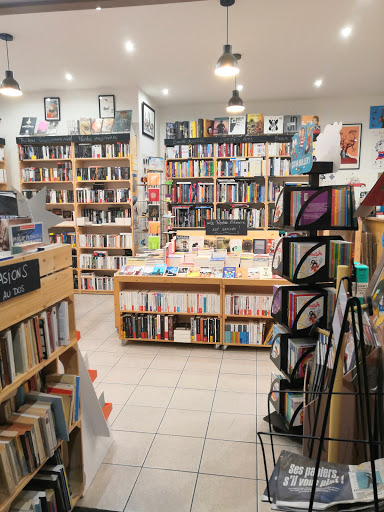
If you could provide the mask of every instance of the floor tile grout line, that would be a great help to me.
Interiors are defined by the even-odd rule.
[[[168,409],[168,405],[165,409],[164,413],[158,425],[155,435],[154,435],[151,443],[142,464],[137,477],[126,502],[123,511],[127,506],[134,490],[137,482],[142,472],[149,453],[152,447],[157,435],[162,422]],[[183,371],[189,359],[189,356],[188,356],[183,369],[180,373],[180,375],[177,381],[172,394],[168,403],[169,404],[172,399],[176,389],[178,383],[181,377]],[[158,354],[160,350],[156,353],[155,358]],[[143,378],[145,374],[144,374],[142,378]]]
[[[222,353],[218,375],[216,380],[216,384],[215,388],[211,405],[211,408],[209,416],[202,449],[195,484],[193,491],[191,503],[190,508],[190,512],[192,512],[193,505],[199,476],[200,472],[201,465],[204,454],[205,447],[209,428],[212,411],[213,408],[216,395],[217,387],[220,376],[223,359],[223,355]]]

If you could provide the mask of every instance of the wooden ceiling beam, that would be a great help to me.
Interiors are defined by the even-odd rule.
[[[0,0],[0,16],[6,15],[49,12],[94,9],[98,6],[104,8],[128,7],[180,3],[203,1],[201,0],[64,0]]]

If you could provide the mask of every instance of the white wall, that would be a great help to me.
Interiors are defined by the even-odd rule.
[[[322,128],[327,124],[339,121],[346,123],[363,123],[362,137],[360,171],[338,171],[335,182],[340,183],[347,183],[352,176],[362,180],[369,188],[377,181],[377,170],[373,168],[372,148],[374,144],[377,130],[369,130],[369,122],[370,106],[384,104],[384,96],[374,96],[296,100],[267,101],[259,102],[246,102],[246,94],[242,94],[246,107],[246,113],[261,113],[267,115],[299,114],[303,115],[320,114]],[[214,117],[227,116],[224,104],[192,104],[190,105],[172,105],[160,109],[160,139],[162,143],[165,137],[165,123],[174,121],[193,120],[200,118],[214,119]]]
[[[18,98],[6,97],[0,97],[0,136],[6,139],[6,157],[8,176],[8,183],[19,189],[18,160],[16,138],[19,134],[22,118],[28,116],[37,117],[37,123],[44,119],[44,98],[49,96],[60,97],[61,107],[61,121],[58,128],[58,134],[68,134],[67,121],[76,120],[82,117],[99,118],[98,95],[103,94],[114,94],[116,110],[132,110],[132,133],[139,135],[138,90],[116,89],[104,89],[63,91],[49,91],[38,93],[28,93]],[[140,141],[138,136],[138,144],[140,147]]]

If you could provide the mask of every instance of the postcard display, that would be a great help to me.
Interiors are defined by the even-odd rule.
[[[377,387],[377,375],[372,370],[368,373],[367,366],[373,366],[378,356],[377,343],[370,344],[366,326],[363,322],[362,308],[368,308],[369,316],[373,315],[370,301],[364,306],[358,298],[352,296],[352,279],[342,278],[338,294],[334,288],[338,265],[353,265],[352,247],[339,236],[316,236],[317,230],[357,230],[356,221],[353,217],[353,194],[349,187],[318,187],[319,174],[331,172],[332,166],[322,162],[315,162],[309,175],[309,187],[299,187],[303,197],[295,197],[298,187],[285,187],[277,199],[274,220],[275,225],[290,230],[309,230],[309,236],[284,236],[276,248],[273,263],[274,272],[294,284],[275,288],[272,302],[271,313],[275,323],[270,358],[284,377],[273,378],[268,400],[268,413],[271,403],[276,410],[263,419],[269,423],[269,434],[258,433],[262,448],[267,485],[262,501],[274,502],[277,511],[289,506],[309,511],[326,508],[339,503],[370,502],[369,510],[379,511],[379,500],[384,498],[382,490],[379,495],[377,486],[381,481],[383,458],[375,463],[375,458],[383,452],[379,450],[380,442],[373,439],[373,402]],[[319,367],[319,386],[309,387],[311,377],[304,367],[322,337],[326,336],[325,364]],[[283,451],[276,464],[272,438],[277,435],[287,435],[302,438],[304,457]],[[285,479],[285,470],[298,464],[311,477],[300,485],[291,477]],[[271,444],[274,469],[272,474],[268,471],[263,442],[264,434]],[[349,341],[354,350],[354,365],[345,370],[346,359],[342,352]],[[344,479],[325,478],[331,469],[335,474],[345,470],[351,480],[346,494]],[[371,484],[366,487],[353,477],[355,470],[370,476]],[[331,399],[339,394],[338,424],[333,421]],[[343,371],[342,388],[337,388],[337,372]],[[296,344],[303,350],[297,352],[291,349]],[[306,428],[303,435],[303,414]],[[361,466],[347,466],[352,462]],[[344,282],[349,290],[346,294]],[[339,313],[333,316],[333,309]]]
[[[316,340],[312,335],[314,324],[326,329],[332,316],[334,301],[334,285],[338,264],[352,264],[352,243],[344,242],[341,236],[317,236],[317,230],[346,230],[357,229],[357,224],[353,216],[353,195],[350,187],[319,187],[319,175],[332,171],[332,165],[327,162],[314,162],[310,173],[308,186],[285,186],[277,198],[273,220],[275,226],[288,231],[287,236],[281,238],[276,248],[272,266],[274,272],[294,284],[274,287],[271,312],[275,321],[271,352],[271,359],[283,376],[273,374],[269,402],[276,410],[264,418],[280,431],[286,433],[303,434],[303,388],[305,368],[308,360],[312,356],[316,346]],[[291,230],[309,231],[308,236],[289,236]]]

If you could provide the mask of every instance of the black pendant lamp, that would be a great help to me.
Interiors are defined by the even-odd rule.
[[[245,107],[243,101],[240,96],[238,89],[237,91],[236,76],[235,79],[235,88],[232,92],[232,96],[229,101],[226,110],[230,113],[240,113],[244,111]]]
[[[18,83],[13,76],[13,72],[9,69],[9,65],[8,42],[13,40],[13,36],[5,33],[0,33],[0,39],[6,42],[7,60],[8,64],[8,68],[5,72],[5,77],[1,83],[0,88],[0,93],[4,95],[11,96],[21,96],[22,92]]]
[[[237,55],[232,53],[232,46],[228,42],[228,7],[232,6],[235,2],[235,0],[220,0],[220,4],[227,9],[227,41],[223,48],[223,53],[216,63],[215,75],[222,77],[230,77],[235,76],[239,73],[239,69]]]

